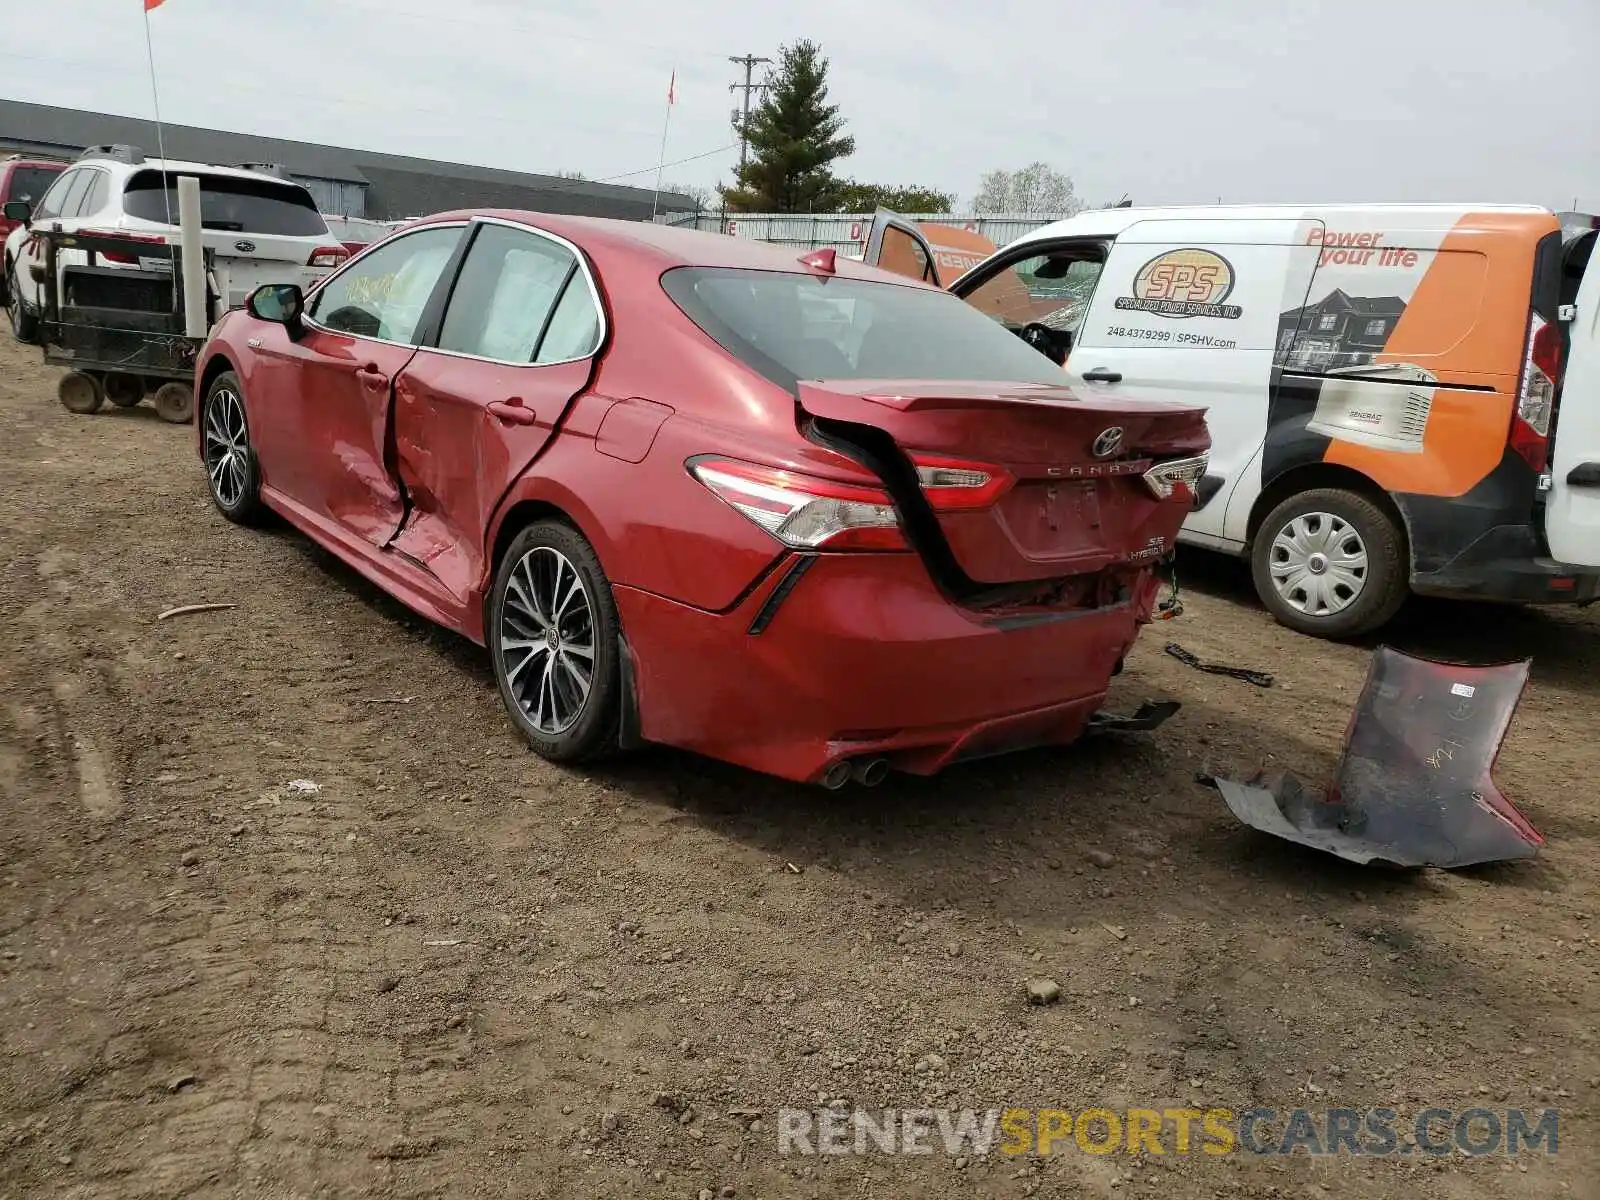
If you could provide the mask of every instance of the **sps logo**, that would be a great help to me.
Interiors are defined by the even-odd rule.
[[[1135,276],[1131,296],[1118,297],[1114,305],[1119,310],[1144,312],[1166,317],[1201,317],[1237,319],[1242,315],[1242,307],[1222,303],[1233,291],[1235,276],[1231,263],[1209,249],[1185,248],[1163,253],[1145,263]]]

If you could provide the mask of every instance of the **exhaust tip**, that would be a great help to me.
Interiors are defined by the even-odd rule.
[[[829,790],[839,790],[852,778],[852,765],[846,760],[839,760],[830,765],[822,775],[820,781],[821,785]]]
[[[875,787],[885,779],[889,770],[889,764],[884,757],[866,760],[858,760],[852,765],[851,774],[856,781],[867,787]]]

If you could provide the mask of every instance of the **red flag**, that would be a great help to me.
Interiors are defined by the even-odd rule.
[[[674,68],[669,83],[668,96],[669,106],[675,105],[675,70]],[[146,0],[146,4],[156,3],[160,3],[162,0]]]
[[[160,6],[165,0],[143,0],[144,4],[144,12],[148,12]]]

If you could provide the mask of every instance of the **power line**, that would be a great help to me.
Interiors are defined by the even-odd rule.
[[[730,56],[728,62],[744,66],[744,83],[732,83],[729,88],[730,92],[742,91],[742,116],[737,109],[736,114],[740,138],[740,168],[741,174],[747,165],[749,119],[752,92],[766,89],[767,84],[753,82],[754,67],[759,64],[770,64],[773,59],[747,54],[743,56]]]

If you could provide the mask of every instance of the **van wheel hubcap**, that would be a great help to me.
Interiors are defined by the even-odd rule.
[[[1292,608],[1310,617],[1335,616],[1357,601],[1367,584],[1369,567],[1366,546],[1353,525],[1335,514],[1312,512],[1295,517],[1282,528],[1272,542],[1269,563],[1271,579],[1279,596]]]
[[[499,624],[499,653],[507,688],[536,730],[549,736],[563,733],[581,717],[592,689],[595,646],[595,624],[591,599],[572,561],[552,547],[541,546],[527,552],[512,570],[504,593]]]

